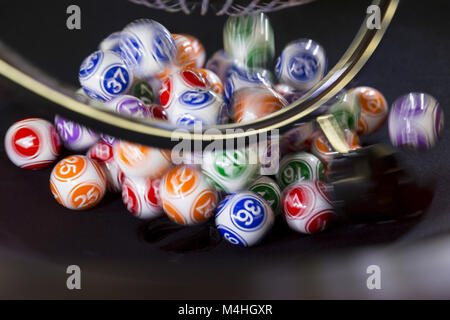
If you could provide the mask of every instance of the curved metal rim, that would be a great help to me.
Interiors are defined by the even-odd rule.
[[[345,87],[363,67],[378,46],[393,17],[398,6],[399,0],[377,0],[372,3],[378,5],[381,11],[381,29],[367,29],[366,18],[357,35],[343,56],[329,73],[313,88],[302,98],[279,111],[255,121],[242,124],[219,125],[214,127],[214,132],[205,127],[203,132],[182,131],[178,130],[176,135],[177,139],[192,140],[202,142],[209,142],[213,140],[226,140],[246,138],[277,129],[282,129],[290,126],[314,112],[324,103]],[[120,139],[124,136],[131,137],[131,141],[154,145],[162,141],[164,145],[173,145],[173,130],[177,127],[165,128],[156,122],[139,122],[86,105],[76,100],[71,92],[53,83],[46,84],[42,79],[42,73],[34,69],[25,71],[24,63],[17,55],[0,45],[0,74],[15,83],[59,106],[74,114],[78,114],[89,120],[89,125],[98,124],[104,128],[109,126],[119,130],[111,130],[117,133]],[[107,133],[112,133],[110,129]]]

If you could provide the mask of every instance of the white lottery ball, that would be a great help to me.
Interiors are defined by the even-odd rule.
[[[106,177],[101,167],[96,161],[84,156],[71,156],[62,160],[56,165],[51,174],[50,181],[50,188],[53,195],[60,204],[69,209],[76,210],[85,210],[91,208],[99,203],[105,194],[106,188]]]
[[[322,163],[315,155],[305,152],[298,152],[300,153],[290,154],[284,157],[283,158],[280,164],[278,173],[277,174],[277,181],[281,188],[285,188],[292,183],[304,180],[322,180],[324,177],[324,167]]]
[[[85,59],[80,67],[79,76],[79,80],[82,87],[89,97],[103,101],[108,101],[115,97],[127,93],[133,82],[133,75],[123,61],[120,55],[112,51],[97,51]]]
[[[99,45],[98,49],[101,51],[113,51],[119,54],[121,54],[120,43],[121,36],[121,32],[116,32],[111,34],[102,41]]]
[[[160,198],[160,179],[154,179],[138,177],[125,177],[122,187],[122,199],[129,212],[131,212],[135,217],[146,220],[156,218],[164,214],[163,213]]]
[[[18,167],[29,169],[37,169],[45,167],[51,164],[58,156],[60,149],[60,140],[55,128],[51,123],[43,119],[33,118],[29,118],[17,122],[8,129],[4,140],[5,150],[9,159]]]
[[[275,217],[271,208],[263,198],[251,191],[245,191],[239,193],[230,195],[222,201],[217,210],[215,218],[216,227],[225,240],[235,245],[246,247],[252,246],[260,242],[263,238],[273,226]]]
[[[74,122],[59,116],[55,116],[55,125],[58,131],[60,137],[66,147],[67,148],[73,151],[84,151],[88,149],[92,146],[97,143],[100,138],[98,134],[87,128]]]

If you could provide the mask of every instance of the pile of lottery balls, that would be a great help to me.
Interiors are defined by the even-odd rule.
[[[11,126],[5,137],[6,152],[13,163],[22,168],[37,169],[51,165],[58,157],[62,145],[76,154],[57,162],[50,176],[50,190],[56,200],[64,207],[75,210],[85,210],[96,206],[107,192],[120,192],[126,208],[137,218],[150,220],[166,214],[174,223],[187,226],[200,224],[212,218],[224,239],[235,245],[252,246],[259,242],[273,226],[276,215],[282,214],[290,228],[305,235],[321,232],[332,224],[336,217],[325,179],[326,167],[336,154],[325,136],[310,123],[300,125],[280,138],[279,147],[281,158],[278,172],[272,176],[260,176],[261,164],[252,162],[252,148],[203,153],[201,165],[193,165],[187,156],[185,163],[175,166],[172,162],[171,151],[135,144],[96,132],[57,115],[53,124],[43,119],[31,118],[20,121]],[[273,29],[266,15],[258,14],[236,18],[231,16],[224,27],[224,49],[217,52],[207,61],[204,47],[197,38],[184,34],[172,34],[162,25],[152,20],[139,20],[127,25],[123,31],[112,34],[100,43],[99,48],[82,62],[79,73],[80,89],[76,95],[94,108],[102,108],[139,119],[159,119],[180,127],[189,127],[198,122],[205,125],[250,122],[282,109],[300,97],[322,79],[328,70],[325,49],[312,39],[298,39],[288,44],[276,60]],[[387,101],[378,90],[367,87],[358,87],[340,93],[325,105],[327,113],[333,113],[342,126],[351,149],[360,148],[359,135],[373,134],[389,117],[389,133],[393,145],[410,149],[427,149],[436,144],[443,127],[443,114],[436,99],[426,93],[409,93],[396,100],[389,111]],[[275,74],[268,70],[273,63]]]

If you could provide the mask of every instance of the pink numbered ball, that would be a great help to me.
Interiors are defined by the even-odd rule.
[[[138,177],[126,177],[123,183],[122,190],[122,199],[129,212],[130,212],[137,218],[145,220],[156,218],[164,214],[163,213],[160,198],[160,179],[154,179]]]
[[[114,159],[114,152],[112,146],[106,142],[102,141],[93,146],[88,152],[88,157],[98,162],[104,171],[107,178],[108,189],[113,192],[120,192],[122,189],[122,184],[124,177],[124,175],[117,164]]]
[[[17,122],[9,128],[6,134],[4,143],[6,152],[8,157],[16,166],[27,169],[39,169],[47,166],[54,162],[59,153],[61,143],[55,127],[49,122],[45,120],[36,118],[30,118]]]

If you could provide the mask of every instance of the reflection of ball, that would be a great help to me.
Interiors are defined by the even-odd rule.
[[[50,185],[51,191],[56,200],[62,205],[67,208],[75,210],[83,210],[88,209],[98,204],[104,195],[106,190],[106,178],[102,169],[95,161],[83,156],[71,156],[59,162],[52,171],[50,179]]]
[[[324,167],[321,161],[317,157],[312,154],[304,152],[293,154],[289,154],[283,158],[280,164],[279,170],[277,174],[277,180],[281,188],[284,188],[292,183],[304,180],[316,180],[323,179],[324,175]]]
[[[283,209],[287,223],[294,230],[301,233],[310,234],[318,233],[323,231],[331,224],[335,217],[335,213],[328,195],[327,186],[320,181],[305,180],[291,185],[283,192],[282,199]]]
[[[363,135],[368,135],[375,132],[383,125],[387,118],[388,112],[388,106],[386,100],[382,94],[375,89],[368,87],[359,87],[351,90],[347,93],[355,97],[355,102],[359,107],[361,113],[357,129],[358,134]]]
[[[232,244],[247,247],[257,244],[267,233],[272,228],[274,221],[274,214],[271,208],[264,199],[255,193],[250,191],[245,191],[239,193],[230,195],[221,202],[217,210],[215,218],[216,226],[218,230],[225,239]]]
[[[169,218],[175,222],[182,225],[192,225],[201,223],[206,221],[213,215],[217,205],[218,199],[217,193],[207,179],[202,175],[201,171],[189,166],[183,165],[170,170],[163,178],[160,192],[163,208]]]
[[[6,134],[4,142],[6,152],[10,160],[18,167],[29,169],[37,169],[45,167],[52,163],[58,156],[60,148],[60,139],[53,125],[49,122],[45,120],[36,118],[30,118],[17,122],[9,128]]]
[[[76,123],[66,119],[59,116],[55,116],[55,125],[58,131],[59,135],[67,148],[73,151],[85,151],[96,143],[99,139],[99,135],[87,128]]]
[[[154,178],[162,177],[171,165],[170,152],[166,150],[158,149],[127,142],[121,141],[114,145],[114,158],[119,167],[126,176],[132,176]]]
[[[129,89],[133,81],[133,75],[124,63],[119,54],[112,51],[97,51],[85,59],[82,64],[79,73],[79,80],[82,87],[89,97],[103,101],[108,101],[117,96],[126,93]]]
[[[125,177],[122,187],[122,198],[124,203],[128,210],[136,217],[142,219],[150,219],[158,217],[163,214],[160,198],[160,179],[155,179],[136,177]]]
[[[275,72],[281,83],[285,83],[301,91],[306,91],[310,89],[324,77],[327,66],[327,61],[324,49],[317,43],[312,40],[304,39],[300,39],[291,43],[285,47],[276,63]]]
[[[115,192],[120,192],[122,188],[122,183],[124,176],[114,159],[114,154],[112,146],[106,142],[101,141],[91,147],[87,154],[88,157],[97,161],[103,169],[104,172],[107,178],[108,190]]]
[[[172,36],[166,28],[160,24],[152,20],[142,19],[129,24],[123,31],[121,35],[120,46],[122,52],[122,56],[126,64],[131,70],[135,74],[140,77],[145,78],[153,76],[163,71],[165,67],[171,63],[175,59],[176,51],[176,47],[175,42]]]
[[[249,190],[254,192],[258,194],[267,201],[267,202],[271,207],[274,213],[278,213],[280,206],[281,191],[279,186],[270,178],[266,176],[262,176],[253,182],[249,188]]]
[[[444,117],[443,112],[437,100],[430,95],[423,93],[409,93],[396,100],[392,106],[389,116],[389,128],[390,140],[394,146],[415,150],[428,149],[434,146],[437,142],[443,130],[444,124]]]

